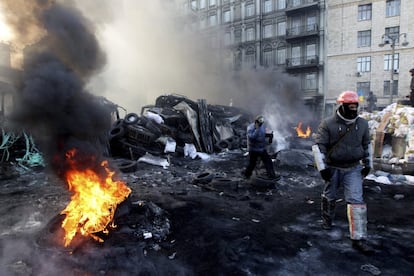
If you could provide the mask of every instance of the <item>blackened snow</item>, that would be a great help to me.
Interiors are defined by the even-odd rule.
[[[0,217],[1,229],[0,238],[1,258],[0,274],[5,275],[80,275],[222,275],[362,275],[368,267],[385,275],[410,275],[414,269],[413,187],[408,185],[384,185],[369,181],[364,181],[364,190],[368,208],[368,227],[369,239],[377,252],[372,256],[364,256],[352,249],[349,239],[345,201],[339,201],[333,231],[324,231],[319,227],[320,197],[322,182],[318,174],[310,164],[291,166],[280,161],[275,167],[281,178],[272,188],[257,188],[240,176],[248,159],[239,150],[215,155],[208,161],[198,159],[172,158],[168,169],[139,162],[137,171],[121,175],[133,191],[131,197],[133,202],[142,201],[162,210],[161,222],[169,221],[169,228],[163,223],[149,225],[168,228],[166,235],[144,239],[133,226],[113,230],[104,243],[97,243],[88,238],[69,250],[52,243],[45,242],[44,237],[53,236],[51,224],[70,198],[62,185],[56,185],[60,180],[50,176],[47,172],[34,172],[23,174],[17,178],[2,181],[0,188]],[[212,181],[193,181],[201,174],[213,174]],[[405,195],[397,200],[395,194]]]

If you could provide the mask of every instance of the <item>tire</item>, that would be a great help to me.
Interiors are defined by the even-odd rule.
[[[231,145],[228,140],[222,140],[218,141],[215,145],[215,146],[218,150],[223,151],[227,149],[230,149]]]
[[[215,177],[211,182],[211,186],[216,189],[219,190],[223,191],[224,190],[229,190],[236,191],[238,187],[238,182],[231,179],[223,177]]]
[[[252,186],[253,186],[257,188],[275,188],[275,184],[277,180],[273,179],[270,179],[266,177],[260,176],[252,176],[251,181]]]
[[[135,160],[119,159],[120,160],[115,160],[115,163],[119,170],[124,173],[128,173],[136,171],[137,167],[137,163]]]
[[[123,121],[123,122],[125,125],[129,125],[136,124],[138,121],[139,120],[139,116],[135,113],[130,113],[126,115]]]
[[[208,172],[206,172],[199,174],[193,181],[194,184],[207,184],[211,182],[213,180],[214,176],[214,175]]]
[[[125,129],[121,126],[118,126],[114,127],[110,130],[109,135],[109,140],[110,140],[123,137],[125,133]]]

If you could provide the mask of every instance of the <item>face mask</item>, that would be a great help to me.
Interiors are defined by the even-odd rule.
[[[344,103],[341,106],[340,111],[343,117],[350,120],[355,119],[358,115],[358,108],[355,110],[351,110],[349,107],[350,104]]]

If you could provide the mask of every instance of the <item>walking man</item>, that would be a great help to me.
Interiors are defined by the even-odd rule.
[[[314,155],[316,164],[321,176],[325,182],[321,200],[322,222],[322,227],[327,230],[331,230],[335,212],[335,207],[339,188],[343,185],[344,195],[347,205],[347,211],[350,234],[353,247],[365,254],[373,253],[372,248],[366,243],[367,233],[367,207],[363,198],[363,178],[367,176],[372,166],[372,157],[368,124],[366,120],[358,116],[358,109],[359,99],[357,93],[353,91],[345,91],[339,95],[337,102],[339,105],[334,115],[322,121],[319,126],[315,141],[316,143],[312,148]]]
[[[250,178],[259,158],[261,159],[266,169],[267,175],[270,179],[277,179],[274,169],[272,161],[266,149],[268,143],[266,140],[266,128],[264,122],[264,117],[260,115],[256,117],[255,121],[247,127],[247,134],[249,154],[249,162],[245,171],[244,174],[246,178]],[[270,144],[272,139],[269,139]]]

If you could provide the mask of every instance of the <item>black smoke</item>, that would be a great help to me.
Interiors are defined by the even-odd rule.
[[[111,122],[111,113],[115,107],[102,98],[91,94],[84,88],[90,77],[100,71],[105,64],[105,56],[100,48],[94,33],[93,25],[83,17],[79,11],[71,7],[54,2],[39,10],[37,17],[39,23],[45,30],[45,34],[38,42],[25,48],[24,53],[23,71],[16,100],[16,106],[12,118],[15,125],[31,132],[46,158],[47,161],[57,165],[56,156],[63,158],[66,151],[71,148],[81,147],[83,152],[87,151],[94,155],[104,151],[99,142],[109,129]]]

